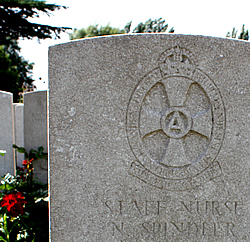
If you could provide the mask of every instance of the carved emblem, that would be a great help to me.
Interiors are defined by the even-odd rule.
[[[127,135],[130,146],[136,158],[136,160],[131,163],[130,174],[152,185],[162,189],[179,191],[191,189],[221,175],[221,168],[216,158],[219,152],[224,136],[225,122],[225,114],[224,107],[221,95],[214,82],[205,74],[198,67],[192,53],[186,49],[177,45],[168,49],[159,56],[159,67],[153,70],[140,80],[131,96],[127,111]]]

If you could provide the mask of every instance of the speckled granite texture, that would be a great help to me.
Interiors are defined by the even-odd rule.
[[[50,47],[49,54],[49,90],[50,196],[51,241],[215,241],[249,241],[249,212],[247,204],[249,200],[249,148],[248,117],[250,66],[250,44],[246,41],[199,36],[163,34],[135,34],[90,38]]]

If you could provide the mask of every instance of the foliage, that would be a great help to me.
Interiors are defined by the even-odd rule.
[[[125,31],[118,28],[111,27],[110,24],[109,24],[105,26],[100,26],[97,24],[95,25],[91,25],[85,29],[86,28],[79,29],[81,30],[74,29],[73,33],[69,34],[70,40],[77,39],[81,38],[98,36],[116,34],[120,34],[125,33]]]
[[[44,1],[34,0],[0,0],[0,17],[1,15],[0,24],[0,45],[4,45],[8,44],[10,40],[16,40],[21,37],[31,39],[34,37],[41,39],[51,38],[54,33],[58,39],[59,38],[59,34],[70,28],[55,27],[33,23],[27,19],[37,17],[42,13],[48,14],[46,15],[51,16],[53,11],[63,8],[67,7],[53,4],[48,4]]]
[[[249,40],[249,34],[247,29],[245,32],[244,24],[243,24],[240,35],[238,38],[244,40]]]
[[[39,39],[45,39],[54,37],[58,39],[60,33],[65,31],[70,28],[48,26],[30,22],[30,18],[39,17],[40,14],[44,13],[50,16],[53,11],[67,7],[53,4],[48,4],[44,1],[36,0],[0,0],[0,90],[8,91],[13,93],[14,102],[17,102],[21,100],[19,93],[23,90],[22,85],[30,85],[33,80],[31,76],[33,67],[33,64],[30,64],[20,56],[20,48],[18,45],[18,38],[24,38],[31,39],[35,37]]]
[[[226,36],[227,37],[232,38],[236,38],[238,30],[237,32],[235,29],[235,27],[233,27],[233,29],[231,33],[229,31]]]
[[[13,145],[13,147],[17,149],[18,152],[24,153],[26,158],[23,162],[23,167],[17,170],[17,175],[13,176],[8,173],[2,179],[0,186],[0,241],[12,242],[13,241],[48,241],[48,201],[47,197],[48,195],[47,186],[37,182],[33,181],[33,162],[34,160],[47,157],[47,153],[43,153],[43,148],[39,147],[38,151],[32,150],[28,153],[24,148]]]
[[[98,36],[116,34],[120,34],[129,33],[131,28],[132,21],[131,21],[129,22],[128,22],[124,28],[124,29],[115,28],[110,26],[110,23],[106,26],[93,25],[91,25],[85,29],[86,28],[78,29],[80,30],[74,29],[73,33],[69,34],[69,36],[71,40],[75,39],[79,39],[81,38]],[[150,19],[144,23],[140,23],[136,26],[132,32],[133,33],[153,33],[166,32],[167,28],[168,28],[168,24],[165,24],[165,20],[161,20],[163,19],[161,18],[153,20]],[[169,33],[174,33],[174,28],[169,29]]]
[[[161,18],[153,20],[150,19],[143,23],[142,22],[137,25],[132,32],[133,33],[155,33],[166,32],[168,27],[168,24],[165,24],[165,20],[161,20],[163,19]],[[125,28],[126,33],[130,32],[131,22],[130,22],[125,26],[124,30]],[[173,27],[167,32],[171,33],[174,33],[174,28]]]
[[[13,149],[14,148],[18,151],[16,152],[22,153],[25,155],[25,159],[23,162],[24,167],[25,165],[26,171],[25,178],[26,190],[28,191],[32,191],[33,185],[33,163],[31,163],[35,160],[42,159],[48,159],[48,154],[43,152],[44,150],[44,148],[39,146],[38,151],[31,149],[29,153],[22,147],[19,147],[15,145],[13,145]],[[23,175],[19,174],[20,175],[23,177]]]
[[[0,150],[0,155],[3,156],[5,155],[6,151],[7,150]]]
[[[238,39],[247,40],[249,40],[249,34],[248,30],[245,30],[245,25],[243,24],[240,35],[239,34]],[[236,38],[237,34],[238,31],[235,30],[235,26],[230,34],[230,32],[227,33],[226,37],[235,38]]]
[[[13,93],[13,98],[14,102],[18,102],[21,98],[20,93],[22,92],[24,84],[30,84],[34,81],[31,77],[33,67],[33,63],[28,63],[24,58],[20,56],[20,48],[18,45],[16,40],[12,40],[8,45],[4,45],[0,46],[0,90],[4,90]]]

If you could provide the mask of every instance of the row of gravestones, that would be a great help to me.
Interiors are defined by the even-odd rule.
[[[15,174],[16,166],[22,167],[22,162],[24,159],[24,155],[16,152],[11,145],[15,144],[20,147],[24,147],[28,152],[32,149],[37,150],[39,146],[43,146],[46,153],[47,151],[47,91],[42,91],[32,92],[24,94],[24,103],[13,103],[13,97],[12,93],[1,91],[0,92],[0,149],[6,151],[5,155],[0,157],[0,176],[7,174],[5,173]],[[47,161],[43,160],[34,161],[34,175],[36,180],[43,183],[47,183],[48,172]]]

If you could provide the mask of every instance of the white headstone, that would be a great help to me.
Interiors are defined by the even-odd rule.
[[[12,109],[13,103],[13,97],[12,93],[7,92],[3,91],[0,91],[0,150],[5,150],[6,152],[5,156],[0,156],[0,176],[2,176],[8,173],[14,174],[14,153],[12,146],[14,141],[13,137],[13,107]]]
[[[41,145],[44,149],[44,152],[47,152],[47,91],[35,91],[37,92],[32,92],[24,94],[24,147],[28,153],[32,149],[37,150]],[[48,182],[48,167],[47,161],[43,160],[38,160],[33,162],[34,168],[34,176],[37,181],[44,183]]]
[[[15,103],[13,104],[14,120],[14,135],[15,139],[14,144],[20,147],[24,147],[24,124],[23,120],[24,116],[23,115],[24,105],[21,103]],[[15,154],[16,162],[17,166],[21,167],[22,166],[22,162],[24,159],[24,154],[22,153],[18,153],[16,150]]]

